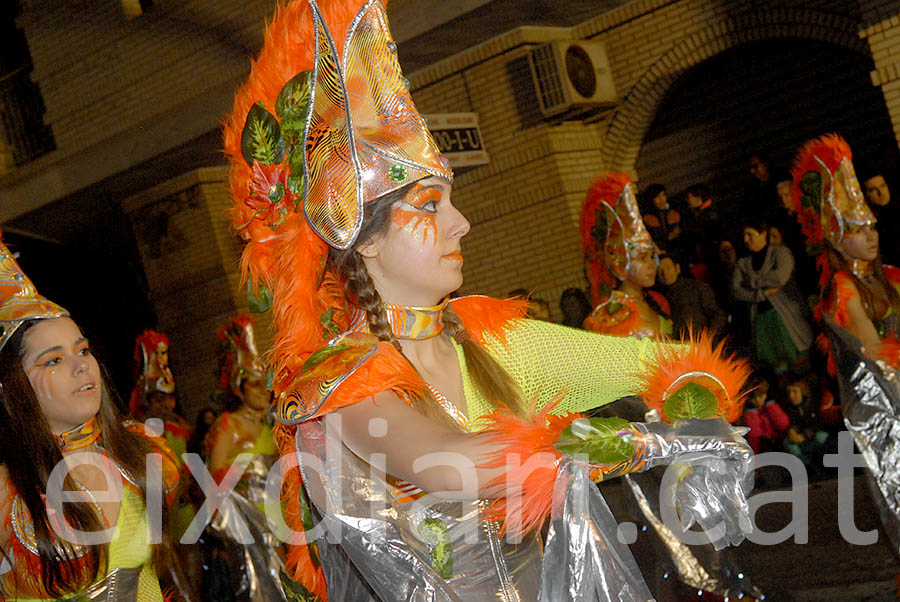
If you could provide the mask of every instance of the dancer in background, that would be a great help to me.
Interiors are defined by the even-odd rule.
[[[635,199],[634,187],[626,173],[613,173],[596,180],[589,189],[580,220],[581,242],[591,289],[601,298],[612,282],[618,281],[618,287],[601,302],[586,321],[586,328],[602,334],[635,338],[660,337],[661,325],[670,325],[647,301],[658,307],[668,307],[660,294],[644,289],[653,283],[659,261],[656,247],[641,219]],[[626,489],[643,520],[650,525],[651,544],[664,561],[655,565],[659,575],[673,575],[693,592],[703,592],[704,596],[737,597],[751,601],[762,595],[731,557],[710,544],[687,546],[661,518],[659,495],[664,474],[658,469],[624,476]],[[659,420],[659,415],[636,397],[619,400],[601,409],[604,416],[618,416],[632,420]],[[693,343],[693,338],[689,333],[685,338]]]
[[[840,404],[845,423],[866,463],[873,488],[873,498],[879,508],[882,521],[896,552],[900,553],[900,492],[895,484],[900,476],[897,452],[900,446],[896,436],[900,429],[900,387],[897,370],[900,366],[900,326],[900,270],[881,263],[875,219],[866,203],[855,174],[850,146],[839,136],[832,134],[807,142],[798,152],[793,171],[795,210],[809,247],[822,249],[817,261],[820,273],[821,301],[817,313],[823,316],[827,337],[819,340],[829,356],[829,371],[836,375],[840,389]]]
[[[592,184],[582,211],[580,227],[587,274],[595,308],[583,324],[587,330],[609,334],[642,338],[672,334],[672,323],[668,316],[670,312],[668,303],[662,295],[649,289],[655,282],[660,254],[641,218],[635,196],[634,189],[627,174],[610,174]]]
[[[163,440],[147,433],[143,425],[127,422],[112,399],[96,358],[91,353],[89,342],[65,309],[39,295],[5,246],[0,244],[0,379],[0,421],[5,427],[0,442],[0,548],[4,562],[0,572],[0,599],[133,600],[139,602],[163,601],[157,573],[170,565],[171,557],[165,508],[148,514],[145,505],[172,499],[178,486],[178,473],[174,458]],[[59,511],[53,505],[54,491],[72,494],[83,492],[82,501],[64,503]],[[148,454],[155,454],[161,461],[162,479],[148,471]],[[92,542],[78,538],[108,529],[107,535]],[[162,521],[148,530],[148,516]],[[156,532],[162,543],[152,544],[149,535]],[[58,466],[67,466],[67,473],[53,473]]]
[[[220,384],[228,405],[211,428],[207,442],[209,469],[217,483],[223,483],[229,470],[236,462],[244,469],[233,473],[238,480],[210,523],[211,529],[220,539],[221,546],[212,548],[224,550],[231,587],[227,590],[230,598],[239,601],[267,602],[284,599],[279,578],[283,567],[280,543],[265,513],[266,480],[277,453],[272,433],[270,409],[272,398],[265,385],[265,370],[256,349],[252,319],[246,314],[231,319],[217,330],[220,346]],[[242,527],[247,526],[252,541],[248,541]]]
[[[224,128],[236,227],[247,242],[241,263],[254,296],[271,298],[276,334],[271,363],[283,467],[302,462],[303,482],[291,470],[283,494],[294,537],[288,560],[292,592],[335,600],[564,600],[577,587],[583,600],[647,600],[652,598],[627,548],[617,541],[614,520],[592,482],[684,458],[682,452],[704,450],[725,463],[696,463],[674,490],[687,522],[725,521],[722,543],[738,541],[745,528],[747,445],[718,415],[738,412],[745,367],[716,356],[707,346],[658,348],[655,341],[605,337],[523,317],[526,305],[483,297],[448,298],[462,284],[462,240],[470,226],[451,201],[452,173],[415,108],[399,66],[380,0],[332,2],[294,0],[279,10],[266,33],[264,46]],[[687,417],[676,426],[587,419],[576,412],[641,390],[672,418]],[[592,455],[586,465],[569,460],[602,439],[617,452]],[[701,415],[686,411],[684,396],[702,389],[705,402]],[[542,551],[537,530],[549,518],[547,545]],[[513,456],[529,462],[527,470],[506,467]],[[305,546],[298,540],[305,527],[313,530]],[[560,491],[552,518],[553,490]]]

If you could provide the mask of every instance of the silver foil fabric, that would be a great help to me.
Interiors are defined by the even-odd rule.
[[[117,568],[113,570],[103,579],[95,583],[83,592],[77,595],[77,600],[87,602],[137,602],[139,577],[144,565],[133,568]]]
[[[307,538],[315,541],[329,587],[329,598],[337,600],[375,600],[383,602],[444,601],[558,602],[566,599],[581,602],[645,602],[653,599],[628,548],[617,541],[617,524],[584,465],[565,460],[560,465],[555,486],[554,507],[543,553],[537,535],[516,542],[500,535],[496,524],[478,519],[485,501],[456,501],[425,493],[413,501],[400,502],[392,493],[395,485],[383,471],[359,458],[340,441],[340,415],[330,415],[296,425],[295,443],[304,483],[319,521]],[[688,484],[688,496],[677,496],[693,513],[698,523],[720,518],[719,512],[733,508],[716,500],[704,506],[697,497],[697,485],[713,485],[714,499],[721,495],[730,500],[743,500],[744,472],[725,461],[726,474],[702,469],[702,460],[693,475],[703,475],[697,482],[683,477],[676,490]],[[686,438],[653,433],[655,453],[679,453],[678,458],[745,457],[728,446],[741,444],[739,435],[718,443],[701,443],[701,433],[724,428],[720,426],[685,424]],[[443,544],[428,535],[429,528],[443,533]],[[730,524],[743,525],[743,520],[729,518]]]
[[[837,371],[840,403],[845,422],[868,469],[873,496],[885,530],[889,537],[896,553],[900,553],[900,389],[897,382],[897,374],[864,356],[858,339],[826,317],[826,331],[831,342]]]
[[[210,522],[210,529],[219,536],[238,544],[231,549],[240,550],[240,555],[229,557],[229,569],[242,576],[235,599],[256,602],[273,602],[285,599],[280,579],[283,563],[277,551],[280,545],[275,533],[275,527],[260,508],[266,501],[266,477],[273,462],[271,457],[256,453],[249,461],[244,471],[240,493],[232,489],[220,506]]]

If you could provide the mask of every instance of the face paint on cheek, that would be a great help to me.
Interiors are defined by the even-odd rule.
[[[28,378],[39,399],[53,399],[54,395],[54,389],[52,377],[56,372],[52,370],[42,370],[37,367],[34,367],[28,371]]]
[[[431,214],[397,208],[392,217],[392,221],[399,231],[404,231],[411,237],[422,245],[428,242],[429,236],[431,237],[433,246],[437,244],[436,225],[435,216]]]

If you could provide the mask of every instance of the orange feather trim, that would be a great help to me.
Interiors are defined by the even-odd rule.
[[[536,399],[532,401],[530,421],[524,421],[516,417],[506,408],[496,410],[485,417],[490,426],[482,432],[490,435],[490,441],[504,446],[480,466],[487,468],[507,467],[505,473],[488,483],[488,487],[508,494],[492,501],[483,515],[483,520],[494,520],[502,523],[501,533],[521,537],[540,528],[552,510],[554,482],[558,463],[536,467],[527,461],[539,454],[547,454],[557,460],[563,456],[553,447],[561,434],[574,420],[584,416],[578,412],[561,416],[550,413],[565,395],[559,394],[538,412],[534,411]],[[508,460],[522,459],[522,465],[508,465]]]
[[[644,370],[636,375],[642,383],[644,389],[639,393],[647,405],[657,410],[663,420],[667,420],[664,409],[664,396],[671,386],[679,377],[695,371],[708,373],[722,383],[724,390],[713,390],[719,403],[717,414],[732,422],[740,416],[747,392],[742,389],[751,372],[748,362],[733,355],[725,357],[724,341],[713,347],[712,337],[708,332],[702,331],[698,334],[690,331],[686,345],[676,346],[659,341],[655,358],[646,365]],[[698,378],[698,384],[705,384]]]
[[[237,91],[232,111],[223,124],[225,153],[231,165],[229,187],[234,203],[231,210],[233,223],[247,243],[241,258],[242,281],[249,283],[255,292],[260,284],[266,286],[273,297],[274,325],[277,333],[267,360],[274,370],[274,390],[279,394],[309,355],[334,335],[322,321],[331,309],[331,318],[340,331],[347,327],[339,321],[343,318],[345,302],[342,291],[338,294],[334,286],[335,276],[326,281],[325,266],[329,247],[308,225],[301,210],[291,208],[283,222],[274,229],[259,219],[254,219],[255,209],[246,202],[263,170],[247,164],[241,152],[241,138],[247,114],[254,104],[260,102],[271,111],[284,84],[299,73],[313,68],[315,55],[312,13],[308,2],[296,0],[278,6],[274,18],[266,30],[263,49],[251,66],[251,73],[246,83]],[[364,0],[337,0],[320,5],[340,55],[351,22]],[[266,174],[285,184],[288,169],[271,169]]]
[[[485,345],[485,336],[489,335],[499,340],[502,344],[506,345],[506,332],[515,320],[525,318],[530,303],[526,300],[514,299],[502,300],[484,296],[467,296],[451,300],[451,307],[460,319],[470,338],[480,345]]]
[[[593,182],[587,193],[580,218],[579,227],[587,276],[590,284],[592,303],[597,306],[602,300],[603,296],[600,291],[601,284],[613,289],[619,284],[606,265],[604,245],[607,233],[604,227],[602,232],[597,232],[598,216],[606,216],[604,204],[614,207],[624,187],[632,181],[627,173],[609,173]]]
[[[328,601],[327,585],[322,568],[313,559],[310,543],[306,539],[302,516],[301,491],[303,486],[299,466],[293,466],[283,477],[281,493],[285,522],[293,532],[290,537],[285,565],[287,574],[324,602]],[[289,457],[296,454],[294,434],[296,427],[276,424],[273,430],[274,435],[281,457]]]

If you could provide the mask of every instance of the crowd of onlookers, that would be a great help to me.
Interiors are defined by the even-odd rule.
[[[747,439],[756,451],[789,451],[809,467],[812,477],[821,472],[821,457],[834,443],[833,433],[841,427],[840,410],[835,404],[835,385],[826,374],[825,360],[813,342],[819,330],[812,315],[819,293],[815,259],[820,250],[808,249],[794,214],[791,177],[786,170],[776,168],[764,155],[754,155],[749,162],[749,180],[742,203],[721,203],[706,184],[699,183],[672,197],[662,184],[647,185],[638,197],[644,223],[661,252],[655,290],[666,298],[675,337],[684,336],[688,329],[704,328],[722,336],[733,351],[749,359],[754,368],[753,391],[746,402],[743,423],[750,428]],[[858,174],[860,185],[883,233],[881,249],[885,264],[900,265],[900,244],[884,243],[900,224],[900,199],[892,199],[889,174],[873,169]],[[570,287],[560,296],[561,323],[579,329],[593,308],[584,290]],[[550,306],[545,300],[532,298],[532,317],[550,320]],[[527,296],[521,288],[509,294]]]

